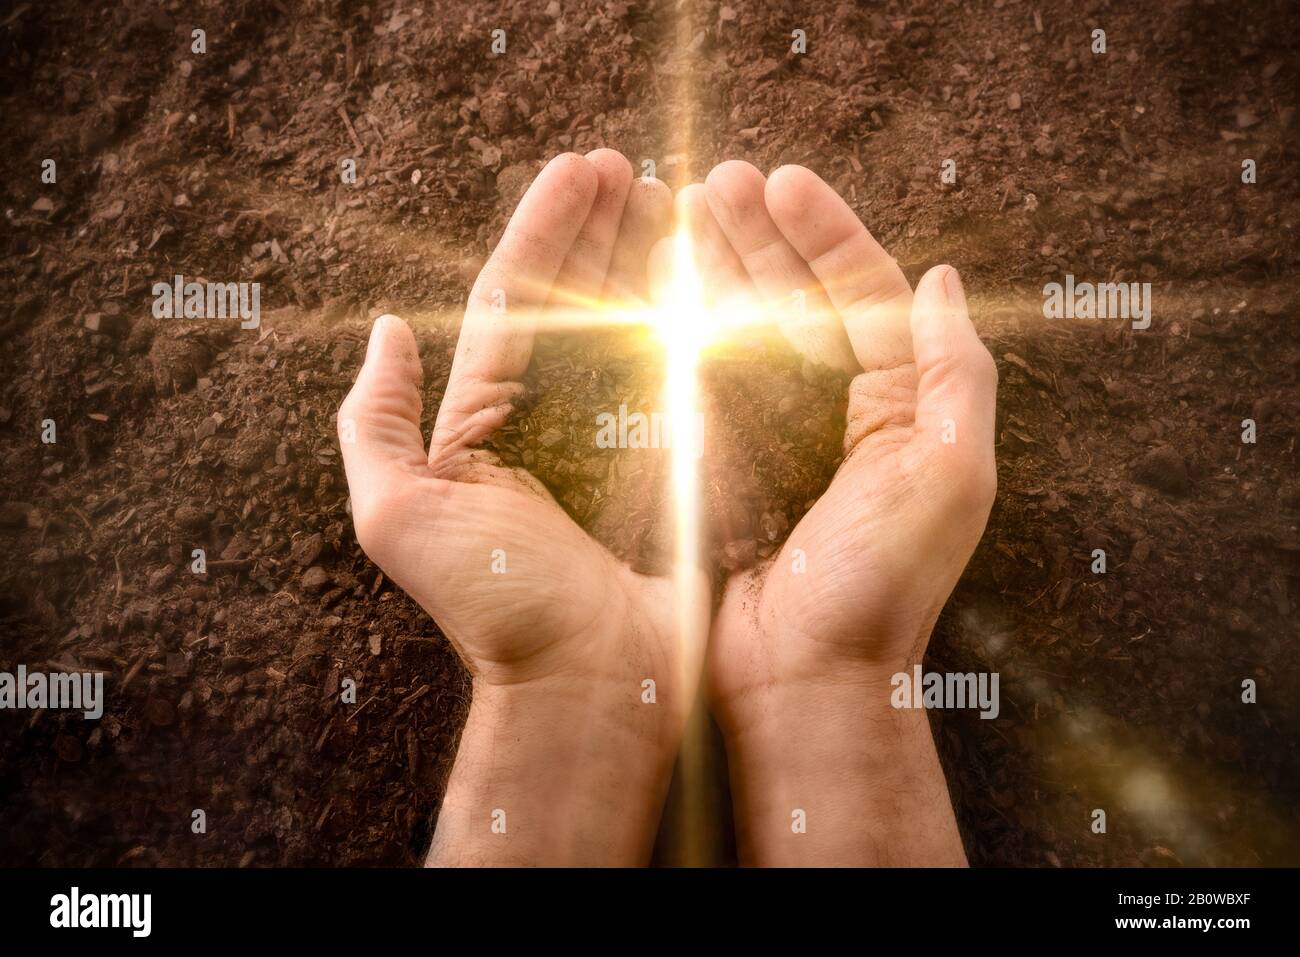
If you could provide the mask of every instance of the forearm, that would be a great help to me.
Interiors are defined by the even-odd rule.
[[[725,725],[741,863],[762,866],[964,866],[966,862],[946,785],[924,709],[894,709],[890,703],[890,674],[872,673],[756,689],[735,705]]]
[[[473,701],[448,784],[427,863],[431,866],[636,866],[648,862],[680,735],[658,705],[642,704],[636,683],[547,682],[504,687],[476,684]]]

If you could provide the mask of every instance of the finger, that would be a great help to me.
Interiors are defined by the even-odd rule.
[[[820,284],[802,256],[789,244],[769,214],[764,197],[766,181],[757,168],[740,161],[728,161],[714,168],[705,180],[708,205],[763,299],[778,312],[778,325],[797,350],[813,360],[849,373],[859,371],[845,331]]]
[[[679,225],[689,233],[694,258],[701,276],[706,298],[712,304],[738,298],[754,298],[754,287],[738,254],[728,240],[709,207],[704,183],[687,185],[676,194],[676,214]]]
[[[440,448],[474,433],[465,431],[465,421],[485,408],[502,406],[520,391],[517,385],[531,358],[536,322],[534,311],[544,304],[596,197],[598,174],[587,160],[575,154],[564,154],[553,159],[538,176],[520,202],[494,252],[479,275],[471,291],[445,395],[437,417],[429,456],[432,461]]]
[[[667,185],[654,178],[641,177],[632,181],[626,200],[606,279],[603,297],[606,301],[644,300],[649,296],[647,264],[651,246],[668,233],[672,215],[672,194]]]
[[[596,171],[598,183],[596,196],[555,281],[550,299],[560,306],[588,306],[600,296],[611,261],[632,180],[632,166],[622,154],[610,149],[599,149],[587,154],[586,160]]]
[[[675,247],[674,237],[668,236],[656,241],[651,249],[647,263],[649,295],[652,302],[659,304],[668,302],[674,265]]]
[[[980,340],[969,317],[965,295],[957,272],[949,266],[937,266],[927,272],[917,287],[910,323],[918,380],[915,431],[911,444],[932,463],[935,449],[949,450],[949,460],[963,470],[978,469],[987,473],[993,469],[997,370],[991,355]]]
[[[428,473],[420,430],[422,369],[414,336],[405,322],[393,315],[384,315],[377,319],[372,329],[364,362],[354,385],[338,410],[338,431],[348,483],[354,504],[373,498],[403,475]]]
[[[474,283],[461,332],[453,373],[487,381],[508,381],[521,375],[530,360],[534,326],[532,311],[543,305],[587,218],[596,195],[598,179],[595,169],[584,158],[571,153],[555,157],[539,174],[521,200],[495,250]]]
[[[772,219],[788,243],[809,266],[841,317],[859,364],[864,371],[893,368],[913,360],[909,326],[912,298],[911,288],[895,260],[887,254],[837,192],[807,168],[789,165],[777,169],[766,182],[765,202]]]

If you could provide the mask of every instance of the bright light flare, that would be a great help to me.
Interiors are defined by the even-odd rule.
[[[704,592],[701,559],[699,464],[704,439],[699,400],[698,373],[701,353],[710,336],[711,320],[688,232],[680,229],[673,237],[672,275],[654,312],[654,327],[665,348],[666,370],[663,401],[669,422],[671,441],[671,477],[674,520],[674,579],[677,602],[677,621],[686,661],[690,661],[696,648],[702,648],[707,617],[707,596]]]
[[[683,230],[673,237],[672,276],[655,324],[666,350],[665,406],[669,417],[672,439],[672,475],[674,495],[678,502],[677,513],[679,540],[682,536],[682,508],[697,508],[698,461],[703,439],[698,406],[698,369],[701,352],[709,334],[710,316],[704,300],[703,287],[695,262],[689,234]]]
[[[652,312],[652,326],[664,345],[666,368],[663,401],[669,419],[674,536],[673,586],[679,651],[678,687],[690,687],[702,663],[709,622],[709,596],[702,566],[701,503],[699,469],[704,440],[698,376],[701,353],[716,330],[713,316],[707,305],[689,234],[683,229],[674,234],[671,276]],[[679,839],[682,865],[697,866],[707,863],[705,823],[700,807],[708,771],[707,741],[703,713],[697,700],[683,701],[689,717],[680,753],[681,787],[685,799],[684,832]]]

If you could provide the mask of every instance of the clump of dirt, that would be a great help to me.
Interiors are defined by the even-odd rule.
[[[843,456],[848,377],[800,357],[773,328],[755,330],[701,365],[702,403],[707,410],[703,492],[711,549],[711,567],[720,572],[736,572],[773,556],[791,530],[829,484]]]
[[[524,409],[491,443],[506,464],[526,467],[543,481],[574,520],[638,572],[669,575],[673,559],[673,511],[670,475],[674,428],[663,391],[666,356],[648,331],[542,335],[526,382],[530,397]],[[791,528],[827,486],[841,458],[848,377],[801,358],[773,327],[760,327],[706,354],[701,364],[699,405],[702,434],[697,452],[708,569],[715,579],[772,556]]]
[[[492,441],[506,464],[524,466],[540,478],[568,513],[614,554],[645,574],[662,574],[672,563],[672,530],[669,508],[669,433],[663,429],[662,366],[647,357],[656,355],[656,346],[644,330],[540,335],[525,385],[529,391],[522,410]]]

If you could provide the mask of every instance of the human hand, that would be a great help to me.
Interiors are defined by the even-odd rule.
[[[700,257],[738,294],[780,304],[802,289],[810,318],[787,332],[799,347],[811,342],[822,361],[833,363],[850,348],[860,369],[850,388],[844,459],[832,483],[769,563],[731,578],[713,628],[706,667],[713,709],[728,741],[742,848],[758,862],[961,863],[960,845],[923,711],[904,713],[889,708],[890,677],[920,662],[935,621],[983,531],[997,486],[993,449],[996,367],[969,320],[960,280],[950,266],[935,267],[922,278],[914,295],[900,269],[834,191],[806,168],[783,166],[767,180],[749,164],[733,162],[718,166],[688,204]],[[789,823],[796,807],[808,815],[808,834],[793,835]],[[843,334],[829,333],[824,316],[838,317]],[[908,814],[895,814],[890,801],[907,797]],[[818,804],[817,835],[810,804]]]
[[[471,292],[450,376],[426,454],[420,428],[422,371],[413,334],[396,316],[381,317],[374,325],[364,365],[338,416],[357,539],[371,559],[436,620],[474,677],[473,705],[440,817],[431,862],[631,862],[647,854],[681,729],[694,694],[702,650],[682,647],[675,632],[670,582],[635,574],[579,528],[528,471],[506,467],[481,443],[505,424],[521,394],[539,317],[562,305],[644,293],[648,249],[667,226],[671,204],[667,188],[656,180],[633,180],[629,162],[613,150],[597,150],[584,158],[570,153],[553,159],[532,184]],[[641,703],[643,680],[656,680],[656,705]],[[491,830],[501,809],[506,833]]]

